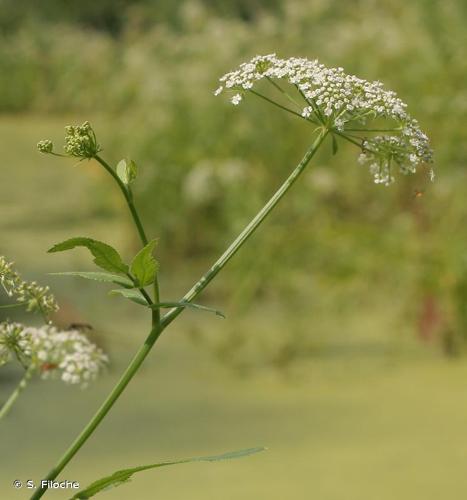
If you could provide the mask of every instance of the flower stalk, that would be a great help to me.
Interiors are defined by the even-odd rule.
[[[24,389],[25,389],[33,375],[35,370],[34,366],[30,365],[25,371],[22,378],[12,393],[7,400],[3,405],[0,410],[0,420],[2,420],[9,412],[11,408],[14,404]]]

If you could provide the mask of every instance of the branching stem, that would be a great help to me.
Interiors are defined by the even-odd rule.
[[[54,480],[71,460],[89,438],[113,406],[128,384],[138,371],[140,367],[164,329],[178,316],[183,312],[184,307],[177,307],[172,309],[164,316],[160,322],[154,325],[150,333],[105,401],[52,470],[48,474],[45,480]],[[328,130],[322,129],[320,133],[300,162],[276,192],[213,265],[193,286],[179,302],[191,302],[198,296],[253,234],[300,176],[328,134]],[[46,491],[46,488],[41,487],[32,495],[31,500],[36,500],[42,497]]]
[[[138,232],[141,241],[144,246],[148,244],[148,240],[142,223],[135,206],[131,190],[122,182],[113,168],[97,154],[96,154],[95,158],[113,178],[123,194]],[[160,301],[160,294],[159,290],[158,277],[156,276],[154,283],[154,302],[157,303]],[[153,328],[160,323],[160,310],[152,310],[152,324]],[[153,303],[145,290],[140,290],[143,295],[149,303]]]

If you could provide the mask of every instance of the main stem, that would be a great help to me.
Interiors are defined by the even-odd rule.
[[[173,308],[162,319],[159,324],[154,326],[143,344],[137,352],[118,382],[99,409],[55,466],[44,479],[48,481],[55,479],[84,444],[107,414],[138,370],[164,329],[182,312],[185,308]],[[318,149],[328,133],[327,129],[322,131],[290,175],[277,191],[213,265],[185,295],[182,300],[192,302],[201,292],[205,288],[251,236],[296,181]],[[41,487],[32,495],[31,500],[36,500],[42,497],[47,489]]]
[[[124,196],[135,224],[137,228],[141,241],[143,245],[147,245],[148,239],[146,235],[141,221],[135,207],[131,193],[128,189],[126,185],[122,182],[113,168],[98,155],[96,155],[95,158],[105,169],[113,178],[118,185]]]
[[[21,393],[26,387],[33,374],[34,368],[31,366],[26,369],[26,370],[21,380],[13,392],[8,399],[4,404],[0,410],[0,420],[6,416],[17,399]]]

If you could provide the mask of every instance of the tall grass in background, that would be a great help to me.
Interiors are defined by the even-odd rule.
[[[318,166],[310,171],[297,196],[287,202],[229,273],[237,291],[226,306],[233,317],[240,309],[246,322],[256,300],[268,302],[270,311],[253,340],[239,320],[233,323],[231,334],[217,340],[194,328],[192,336],[210,341],[218,354],[231,360],[246,359],[282,366],[305,354],[315,352],[317,336],[340,340],[362,328],[362,318],[378,318],[375,324],[388,339],[400,335],[438,342],[446,353],[460,353],[467,338],[467,233],[462,222],[466,220],[466,146],[464,119],[467,110],[466,5],[462,0],[371,1],[291,0],[278,7],[259,2],[255,11],[221,10],[216,2],[180,2],[177,10],[158,11],[142,2],[124,12],[113,30],[91,23],[77,24],[64,17],[60,19],[32,16],[4,31],[0,51],[0,109],[6,113],[63,113],[74,109],[92,119],[100,116],[112,123],[110,151],[115,161],[130,151],[145,167],[141,191],[143,215],[151,225],[150,231],[160,236],[160,258],[177,260],[184,269],[201,265],[224,246],[216,234],[234,235],[269,192],[275,188],[291,158],[309,142],[308,129],[256,101],[234,116],[227,104],[222,114],[212,94],[216,77],[233,64],[256,54],[275,51],[281,56],[302,55],[371,79],[380,79],[411,104],[411,108],[433,140],[439,179],[428,187],[425,178],[408,179],[389,188],[382,198],[363,167],[360,172],[340,155],[328,166],[331,150],[317,158]],[[298,320],[270,335],[270,324],[285,324],[292,303]],[[213,293],[222,298],[224,290],[218,286]],[[313,316],[314,332],[309,331],[309,317]]]

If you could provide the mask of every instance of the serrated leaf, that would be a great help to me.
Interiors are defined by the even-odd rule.
[[[153,239],[141,250],[140,250],[131,263],[130,268],[130,272],[137,280],[140,287],[144,287],[153,283],[156,277],[158,268],[158,264],[152,253],[157,243],[157,239]]]
[[[117,165],[116,172],[121,181],[126,185],[130,184],[136,179],[137,175],[137,166],[135,162],[131,160],[122,159]]]
[[[118,252],[114,248],[107,244],[90,238],[82,237],[76,237],[64,241],[53,246],[48,252],[52,253],[64,251],[72,249],[76,247],[87,247],[94,257],[94,263],[98,266],[107,271],[126,274],[128,271],[128,267],[122,260]]]
[[[332,154],[335,155],[338,151],[338,145],[337,140],[335,136],[336,135],[332,135]]]
[[[206,306],[194,303],[182,301],[177,302],[163,302],[152,304],[149,306],[151,309],[170,308],[182,307],[185,308],[191,308],[213,313],[225,319],[225,315],[219,310]]]
[[[109,292],[109,294],[114,295],[121,295],[126,298],[140,305],[148,306],[148,302],[147,301],[144,297],[139,290],[131,289],[117,289]]]
[[[135,473],[151,469],[174,465],[196,462],[215,462],[240,458],[252,455],[267,450],[263,447],[258,447],[212,456],[208,456],[189,458],[170,461],[119,470],[112,474],[96,481],[83,490],[76,493],[70,500],[86,500],[94,496],[105,489],[112,487],[117,487],[131,480],[131,478]]]
[[[51,275],[64,276],[75,276],[95,281],[113,283],[122,286],[126,288],[133,288],[135,285],[129,278],[115,274],[102,272],[90,272],[73,271],[69,272],[50,273]]]

